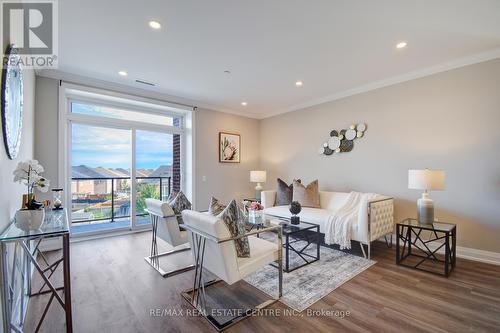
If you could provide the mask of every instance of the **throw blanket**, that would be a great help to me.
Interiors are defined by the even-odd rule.
[[[366,205],[366,203],[378,195],[374,193],[362,193],[352,191],[343,206],[333,215],[328,218],[325,228],[325,243],[329,245],[334,244],[340,245],[340,249],[351,249],[351,235],[352,225],[358,223],[360,208],[362,204]]]

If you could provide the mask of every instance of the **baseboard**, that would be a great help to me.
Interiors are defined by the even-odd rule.
[[[470,248],[460,246],[456,246],[457,257],[469,260],[485,263],[496,265],[500,265],[500,253]],[[432,251],[437,247],[429,243],[429,247]],[[395,245],[396,239],[396,235],[393,235],[393,240]],[[444,253],[444,249],[442,249],[437,252],[440,253]],[[385,242],[384,238],[381,238],[377,241],[381,241]]]

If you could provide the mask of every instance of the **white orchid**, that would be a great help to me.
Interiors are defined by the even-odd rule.
[[[50,185],[50,181],[40,175],[44,172],[43,166],[39,164],[38,160],[29,160],[25,162],[19,162],[17,166],[13,173],[14,177],[14,182],[22,183],[28,187],[28,195],[32,194],[35,189],[39,190],[41,192],[47,192]]]

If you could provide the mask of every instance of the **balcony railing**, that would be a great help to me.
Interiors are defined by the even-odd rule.
[[[130,218],[131,184],[131,177],[120,177],[78,178],[71,178],[72,182],[71,186],[72,194],[72,224],[104,221],[109,222],[115,222],[117,219]],[[136,216],[145,216],[148,214],[143,211],[144,207],[144,199],[149,198],[155,198],[165,201],[171,191],[171,177],[158,177],[136,176]]]

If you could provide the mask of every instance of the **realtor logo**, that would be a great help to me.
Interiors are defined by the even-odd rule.
[[[3,0],[1,3],[1,12],[2,22],[1,27],[2,49],[4,56],[4,64],[6,59],[5,52],[9,45],[15,45],[18,51],[20,63],[23,67],[40,68],[55,68],[57,64],[57,4],[56,0],[23,1],[13,1]]]

